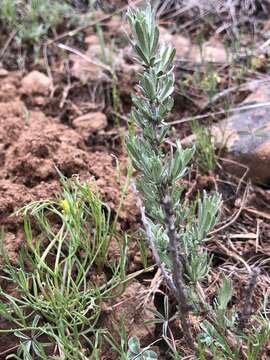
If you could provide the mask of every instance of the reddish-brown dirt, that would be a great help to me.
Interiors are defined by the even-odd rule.
[[[101,322],[102,328],[109,329],[110,333],[117,342],[121,341],[119,332],[121,321],[125,320],[125,329],[129,337],[136,336],[141,340],[141,346],[147,346],[148,343],[152,341],[155,330],[155,326],[154,322],[150,324],[145,324],[146,319],[155,321],[154,309],[155,311],[155,305],[148,295],[148,291],[146,287],[138,282],[132,282],[127,287],[123,293],[118,297],[112,300],[111,299],[111,304],[106,303],[106,305],[103,309],[103,314],[101,317]],[[104,353],[106,359],[118,360],[118,355],[113,351],[110,346],[105,346]]]
[[[106,148],[97,150],[87,144],[82,136],[74,129],[65,124],[60,123],[59,119],[45,116],[43,112],[38,109],[28,110],[22,99],[21,93],[21,73],[11,73],[0,81],[0,163],[1,167],[0,180],[0,226],[4,226],[6,234],[5,239],[6,245],[11,257],[15,260],[18,247],[23,238],[21,219],[12,215],[14,211],[31,201],[53,197],[55,192],[59,190],[59,176],[56,171],[57,167],[64,176],[70,177],[74,174],[78,174],[83,181],[94,179],[103,198],[113,211],[118,211],[121,195],[121,188],[126,180],[124,171],[119,175],[116,170],[115,159]],[[133,194],[129,192],[120,211],[120,220],[130,223],[135,222],[137,213],[135,200]],[[123,155],[121,160],[125,162]]]

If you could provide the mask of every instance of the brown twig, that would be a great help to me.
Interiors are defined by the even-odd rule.
[[[20,344],[18,344],[10,348],[8,348],[8,349],[1,352],[0,353],[1,358],[3,355],[3,357],[12,351],[17,350],[19,348]],[[6,357],[5,358],[6,360]]]
[[[242,184],[247,183],[245,180],[246,177],[250,170],[249,167],[237,161],[219,156],[219,160],[221,160],[224,162],[230,163],[237,166],[237,167],[241,167],[241,168],[245,169],[245,170],[241,178],[240,179],[237,177],[231,174],[232,179],[233,178],[236,178],[238,184],[237,186],[236,193],[237,195],[240,189]],[[222,165],[221,168],[222,170]]]
[[[212,117],[218,115],[233,113],[237,111],[241,111],[254,109],[266,107],[270,107],[270,103],[268,100],[267,102],[263,102],[258,104],[246,105],[244,105],[230,109],[226,110],[222,110],[215,112],[209,112],[209,113],[196,116],[188,117],[177,120],[170,122],[170,125],[174,125],[183,123],[191,121],[198,120],[212,116]]]
[[[15,31],[12,31],[10,35],[2,48],[0,52],[0,59],[2,59],[3,58],[6,51],[12,41],[16,35],[17,34],[17,30],[13,30]]]
[[[100,62],[96,61],[95,61],[90,58],[85,54],[79,50],[72,47],[64,44],[62,43],[57,43],[56,46],[60,48],[68,51],[74,54],[75,54],[83,59],[87,62],[100,67],[105,70],[112,74],[112,71],[110,67]]]

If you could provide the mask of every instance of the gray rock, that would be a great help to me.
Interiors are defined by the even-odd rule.
[[[246,170],[240,163],[249,169],[248,175],[254,182],[270,184],[270,87],[263,83],[258,83],[257,89],[242,102],[240,106],[242,109],[237,110],[232,116],[216,125],[212,129],[213,140],[217,148],[223,148],[226,158],[233,160],[240,165],[227,162],[224,163],[229,171],[239,176],[243,175]]]

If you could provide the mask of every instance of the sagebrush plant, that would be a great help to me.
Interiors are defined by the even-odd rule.
[[[143,72],[140,76],[138,94],[132,96],[133,105],[132,114],[132,119],[139,129],[139,134],[130,134],[127,140],[127,148],[134,166],[138,172],[137,187],[143,198],[146,217],[142,208],[143,220],[153,252],[171,289],[174,293],[178,301],[184,335],[190,347],[195,348],[189,324],[188,315],[190,306],[186,286],[186,279],[195,286],[205,277],[209,269],[209,263],[206,252],[202,251],[201,245],[211,228],[215,225],[220,201],[220,196],[216,194],[210,196],[205,193],[197,203],[198,211],[194,211],[194,205],[186,206],[181,203],[181,195],[184,188],[180,181],[186,174],[188,170],[188,165],[194,154],[196,148],[183,149],[180,141],[167,150],[165,145],[169,127],[164,120],[173,107],[173,101],[172,94],[174,90],[173,60],[175,55],[175,49],[169,46],[159,45],[159,30],[155,22],[155,13],[149,4],[145,10],[135,9],[129,9],[127,16],[134,36],[132,43],[138,60],[143,68]]]
[[[100,346],[102,331],[97,325],[101,309],[101,303],[112,296],[112,290],[126,281],[125,272],[126,250],[126,243],[119,244],[120,258],[117,262],[112,263],[107,261],[108,243],[112,236],[120,241],[121,237],[112,229],[110,217],[110,210],[91,189],[88,183],[81,184],[77,178],[69,180],[62,179],[63,190],[58,199],[54,200],[44,200],[28,205],[18,212],[24,216],[24,225],[27,244],[20,252],[17,266],[11,263],[5,254],[5,264],[1,269],[1,278],[6,280],[13,285],[17,295],[11,295],[0,287],[0,317],[10,322],[10,327],[6,329],[1,329],[0,333],[11,333],[18,337],[20,344],[17,354],[25,359],[51,359],[44,354],[53,353],[64,359],[87,359],[85,351],[90,353]],[[101,280],[104,273],[104,265],[110,272],[110,278]],[[39,227],[38,237],[30,225],[35,222],[35,228]]]
[[[175,51],[172,47],[159,44],[159,29],[155,22],[155,11],[149,4],[143,9],[129,9],[127,15],[132,32],[131,42],[138,62],[142,65],[142,72],[139,77],[139,85],[136,94],[132,95],[133,106],[130,120],[137,125],[137,132],[131,131],[126,142],[129,155],[138,174],[136,187],[141,195],[143,204],[140,208],[146,236],[156,262],[160,269],[168,286],[178,302],[180,320],[184,337],[188,346],[199,354],[199,359],[205,359],[210,353],[218,358],[241,359],[242,353],[238,348],[242,346],[244,341],[250,347],[257,334],[253,332],[253,340],[239,328],[239,321],[237,312],[229,306],[232,296],[233,287],[229,279],[225,277],[214,305],[207,304],[201,283],[209,272],[211,262],[203,246],[204,241],[217,221],[221,198],[217,193],[209,195],[205,192],[189,203],[182,201],[184,188],[181,180],[189,172],[189,164],[195,153],[195,147],[183,149],[179,140],[173,145],[166,140],[170,126],[165,121],[166,115],[172,110],[174,85],[173,62]],[[195,339],[189,320],[191,310],[194,315],[204,312],[206,320],[201,323],[201,334]],[[261,338],[265,339],[264,334],[269,333],[269,323],[264,315],[262,320],[255,320],[257,333],[263,334]],[[260,344],[258,354],[263,350]],[[247,355],[253,360],[259,358]],[[211,158],[211,168],[213,163]]]

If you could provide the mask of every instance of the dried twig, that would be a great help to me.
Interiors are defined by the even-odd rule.
[[[244,193],[241,203],[240,207],[232,216],[230,220],[220,227],[211,231],[209,234],[209,235],[213,235],[230,226],[238,219],[241,213],[245,207],[246,200],[248,193],[248,189],[250,188],[247,186]]]
[[[261,108],[268,107],[270,107],[270,102],[263,102],[261,103],[249,105],[244,105],[234,108],[223,110],[222,110],[215,112],[211,112],[201,115],[183,118],[184,119],[177,120],[170,122],[170,125],[174,125],[191,121],[198,120],[209,117],[219,115],[233,113],[239,111],[243,111]]]
[[[2,48],[0,52],[0,58],[1,60],[4,56],[4,55],[10,44],[16,35],[17,34],[17,30],[13,30],[15,31],[12,31],[10,35]]]
[[[104,63],[98,62],[93,60],[86,55],[82,52],[79,50],[69,46],[61,43],[57,43],[56,45],[60,48],[66,50],[79,56],[87,62],[88,62],[95,65],[100,67],[109,72],[112,74],[112,71],[110,67],[105,65]]]
[[[89,28],[94,26],[98,23],[108,20],[116,14],[120,13],[126,10],[128,6],[129,5],[124,5],[124,6],[118,9],[114,12],[109,14],[107,14],[100,18],[98,18],[85,25],[80,26],[73,30],[69,31],[67,31],[59,35],[54,38],[47,41],[45,43],[43,47],[43,55],[46,68],[49,79],[50,77],[51,83],[51,96],[53,96],[54,89],[52,72],[49,64],[48,55],[48,50],[50,46],[57,42],[61,41],[66,38],[69,37],[73,37],[80,32],[81,32]],[[135,1],[135,5],[139,3],[143,0],[139,0]]]

